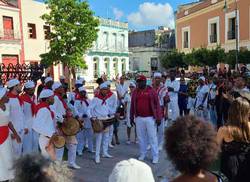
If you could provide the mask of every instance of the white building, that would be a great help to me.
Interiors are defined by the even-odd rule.
[[[0,63],[8,64],[10,63],[15,64],[19,63],[23,63],[23,58],[22,60],[23,55],[22,50],[22,45],[20,29],[20,21],[19,16],[20,10],[18,7],[17,2],[16,4],[8,3],[10,2],[4,0],[0,0]]]
[[[112,79],[119,75],[120,76],[125,73],[129,71],[129,61],[128,38],[128,23],[125,23],[108,19],[99,18],[100,22],[98,37],[97,41],[94,44],[93,48],[89,50],[88,54],[84,58],[88,67],[88,70],[78,70],[77,75],[84,76],[87,81],[92,81],[103,74],[107,75],[109,79]]]

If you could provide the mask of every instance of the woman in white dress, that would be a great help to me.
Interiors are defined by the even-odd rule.
[[[16,139],[17,143],[21,143],[21,140],[14,128],[12,124],[9,120],[10,109],[8,104],[6,103],[8,102],[7,91],[5,88],[0,88],[0,181],[5,181],[12,180],[14,177],[13,162],[13,158],[11,141],[11,137]],[[11,135],[10,133],[10,129],[12,133]]]

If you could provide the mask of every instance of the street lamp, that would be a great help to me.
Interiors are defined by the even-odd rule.
[[[235,4],[235,32],[236,48],[235,56],[236,68],[237,73],[239,70],[238,62],[239,52],[239,34],[238,27],[239,29],[238,20],[238,7],[237,0],[234,0]],[[227,0],[225,0],[225,3],[223,9],[225,13],[228,11],[228,7]]]

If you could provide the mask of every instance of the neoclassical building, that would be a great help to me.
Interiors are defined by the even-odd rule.
[[[99,30],[98,34],[98,38],[91,49],[88,52],[88,53],[84,58],[89,69],[83,70],[81,69],[77,71],[77,76],[82,76],[88,81],[92,81],[101,76],[105,74],[110,79],[114,79],[117,75],[120,76],[129,71],[129,61],[128,38],[128,23],[116,21],[109,19],[99,18],[100,22]]]

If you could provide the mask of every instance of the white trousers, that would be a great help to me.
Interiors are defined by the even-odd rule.
[[[57,148],[55,149],[56,155],[56,160],[58,161],[62,161],[64,152],[64,147],[58,149]]]
[[[26,155],[24,154],[38,153],[39,150],[38,149],[39,143],[38,145],[38,140],[39,136],[37,132],[36,133],[33,129],[29,129],[29,131],[27,135],[24,135],[23,142],[23,154]]]
[[[151,151],[153,159],[158,159],[159,157],[158,145],[157,136],[157,132],[155,120],[153,117],[138,117],[135,119],[136,125],[136,129],[139,143],[140,151],[140,155],[145,157],[147,153],[147,146],[149,143],[151,147]]]
[[[174,120],[176,120],[179,115],[179,112],[178,99],[171,99],[170,97],[171,101],[169,103],[169,109],[168,107],[169,111],[169,119]]]
[[[158,130],[157,134],[158,144],[159,148],[161,146],[162,147],[164,142],[164,138],[165,124],[165,119],[162,119],[161,124],[161,125],[157,127],[157,132]]]
[[[109,125],[109,144],[111,144],[113,137],[114,128],[113,123],[110,127]]]
[[[87,141],[89,151],[93,151],[94,149],[93,144],[93,140],[94,134],[92,128],[86,128],[88,129],[84,129],[77,134],[76,136],[78,143],[77,148],[77,152],[80,153],[83,151],[84,147],[86,144]]]
[[[16,159],[17,159],[21,157],[22,153],[23,143],[24,131],[22,130],[23,131],[18,131],[18,135],[20,136],[22,142],[21,143],[17,143],[17,142],[14,138],[12,141],[12,146],[15,160]]]
[[[50,139],[42,135],[40,135],[39,138],[39,145],[41,152],[42,156],[44,156],[46,158],[50,158],[50,156],[47,151],[46,148],[46,147],[48,144]]]
[[[103,154],[107,154],[108,153],[109,137],[109,131],[105,132],[97,133],[96,136],[96,157],[100,156],[101,144],[103,148]]]
[[[68,150],[68,164],[70,165],[74,165],[76,162],[76,155],[77,145],[75,144],[67,144],[66,146]]]

